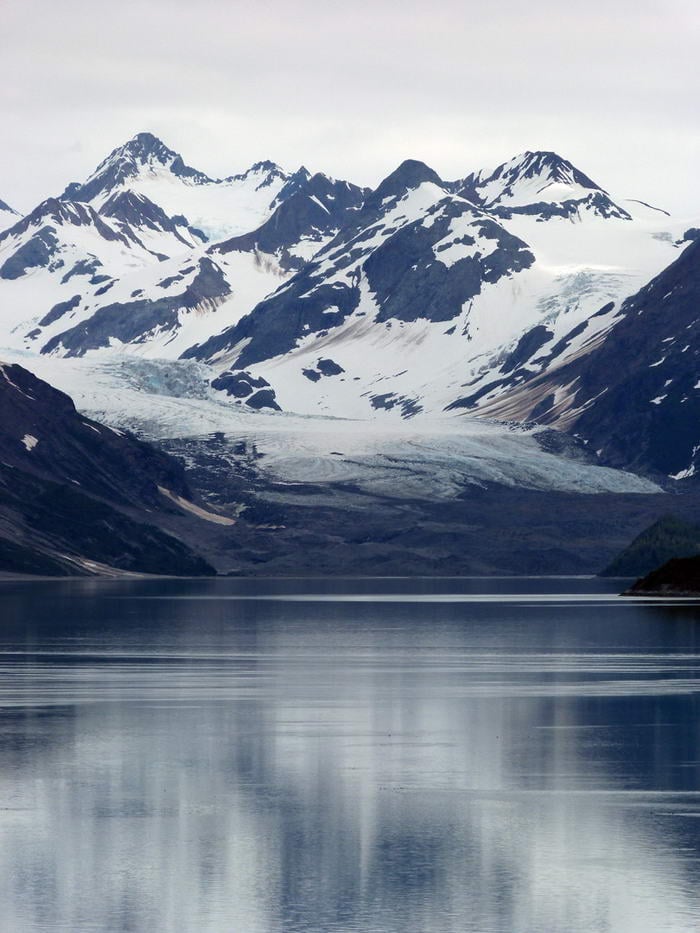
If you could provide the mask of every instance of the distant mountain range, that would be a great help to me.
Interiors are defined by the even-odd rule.
[[[372,191],[301,167],[291,173],[266,160],[241,173],[217,180],[192,167],[151,133],[141,133],[109,154],[86,180],[73,183],[22,218],[0,201],[0,345],[14,352],[68,357],[129,355],[197,361],[209,367],[211,390],[234,405],[305,414],[395,420],[472,415],[546,424],[577,434],[602,463],[680,479],[692,477],[700,461],[698,391],[698,241],[693,218],[675,218],[642,200],[613,196],[572,163],[553,152],[525,152],[499,166],[447,182],[421,161],[406,160]]]

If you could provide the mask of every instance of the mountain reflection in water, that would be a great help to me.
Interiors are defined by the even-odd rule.
[[[614,598],[615,580],[158,581],[5,583],[0,587],[0,909],[3,930],[20,933],[55,931],[198,931],[331,931],[525,933],[694,933],[700,928],[700,716],[700,606],[638,603]]]

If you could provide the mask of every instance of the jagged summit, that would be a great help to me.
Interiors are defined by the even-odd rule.
[[[528,150],[503,163],[491,172],[487,170],[471,174],[453,186],[453,190],[477,204],[502,216],[513,213],[536,215],[544,221],[553,217],[580,218],[582,212],[607,218],[630,219],[629,213],[612,201],[608,193],[571,162],[553,151],[532,151]]]
[[[157,137],[149,132],[141,132],[115,149],[100,163],[84,184],[72,182],[63,193],[62,198],[71,200],[90,201],[121,186],[144,173],[149,174],[164,170],[177,177],[195,184],[206,184],[214,181],[205,174],[185,164],[181,156],[167,146]]]
[[[102,173],[111,167],[117,166],[122,180],[135,176],[141,168],[156,170],[161,166],[179,178],[188,179],[196,184],[218,184],[237,181],[244,181],[253,177],[261,176],[260,184],[269,185],[277,178],[286,180],[291,177],[281,166],[272,160],[266,159],[257,161],[244,171],[221,178],[213,178],[187,165],[179,154],[150,132],[143,132],[137,134],[125,143],[112,151],[97,168],[91,178]]]
[[[167,146],[157,137],[148,131],[136,135],[124,144],[112,151],[96,170],[94,175],[98,175],[111,166],[116,167],[125,178],[135,174],[140,166],[150,167],[161,166],[168,168],[174,175],[195,179],[203,183],[212,180],[205,174],[186,165],[179,154]]]
[[[254,163],[244,172],[228,176],[226,180],[239,179],[246,178],[254,174],[274,174],[287,177],[287,173],[276,163],[270,160],[262,160]]]
[[[262,160],[255,163],[244,172],[226,177],[222,183],[251,183],[256,191],[273,185],[277,182],[286,183],[290,176],[283,168],[276,163],[270,160]]]
[[[71,183],[63,193],[62,198],[85,201],[92,200],[100,194],[125,185],[143,175],[148,176],[166,172],[193,185],[216,185],[253,180],[257,187],[271,185],[277,178],[285,182],[291,177],[279,165],[270,160],[262,160],[255,163],[244,172],[228,176],[223,179],[213,178],[186,164],[179,153],[169,147],[151,132],[141,132],[111,151],[84,183]]]
[[[512,183],[520,179],[540,179],[546,183],[577,184],[585,188],[601,190],[599,186],[569,161],[553,151],[531,151],[527,150],[499,167],[492,177],[499,177],[506,178]]]
[[[111,151],[84,182],[74,182],[67,186],[60,198],[65,201],[89,202],[97,211],[118,192],[128,190],[136,192],[160,207],[170,217],[184,215],[208,238],[214,240],[244,233],[256,228],[270,216],[285,186],[295,177],[271,160],[258,161],[244,172],[223,178],[214,178],[186,164],[181,156],[151,132],[141,132]]]
[[[136,162],[145,163],[152,160],[158,160],[164,164],[176,156],[177,154],[163,143],[160,139],[150,132],[142,132],[135,135],[125,143],[114,149],[98,168],[98,170],[108,163],[116,158],[130,158]]]
[[[362,206],[367,191],[345,181],[337,181],[321,173],[311,175],[303,166],[284,186],[277,198],[275,210],[266,222],[253,232],[217,244],[211,251],[227,253],[254,250],[274,258],[283,271],[301,268],[321,246],[329,241]]]
[[[369,196],[364,207],[373,209],[378,207],[388,198],[402,197],[406,192],[414,189],[426,182],[432,183],[438,186],[443,186],[443,182],[435,171],[421,161],[407,158],[393,172],[389,174]]]
[[[489,207],[507,200],[513,200],[525,194],[529,197],[541,196],[541,200],[548,200],[547,189],[554,185],[561,185],[583,189],[587,191],[604,191],[593,180],[569,161],[553,151],[533,151],[527,150],[496,167],[493,171],[483,170],[464,179],[465,187],[472,188],[484,206]]]

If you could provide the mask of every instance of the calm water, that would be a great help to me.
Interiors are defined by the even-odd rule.
[[[40,582],[0,584],[0,929],[5,933],[112,931],[207,933],[294,931],[353,933],[696,933],[700,927],[700,605],[648,605],[613,597],[619,583],[561,580]]]

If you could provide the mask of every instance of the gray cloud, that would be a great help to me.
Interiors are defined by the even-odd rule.
[[[700,208],[695,169],[700,157],[700,131],[697,117],[700,8],[694,0],[592,0],[582,5],[547,0],[487,2],[362,0],[342,5],[316,0],[269,0],[254,5],[236,0],[137,0],[4,0],[0,9],[0,109],[5,143],[0,154],[0,197],[25,209],[44,196],[59,192],[70,179],[84,177],[108,150],[144,128],[154,131],[196,166],[212,174],[229,174],[262,157],[293,167],[299,164],[372,185],[408,155],[426,160],[444,177],[456,177],[529,148],[556,149],[617,195],[642,197],[682,214]]]

